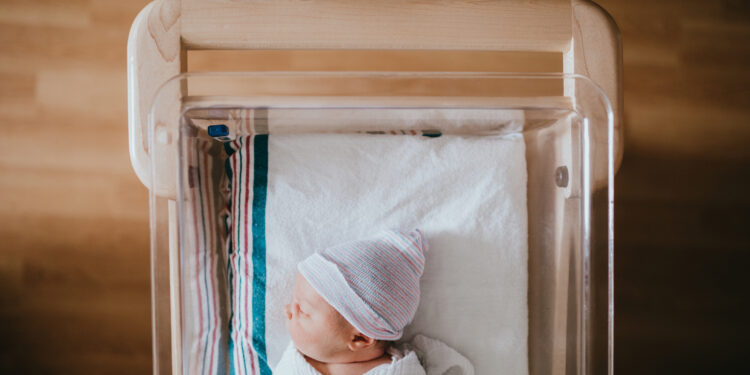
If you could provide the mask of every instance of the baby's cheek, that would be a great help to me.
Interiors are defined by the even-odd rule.
[[[304,329],[301,325],[296,319],[292,319],[287,322],[287,327],[289,331],[291,338],[295,345],[299,350],[304,352],[308,350],[311,342],[311,334]]]
[[[300,329],[298,323],[294,320],[296,319],[292,319],[287,321],[287,328],[293,341],[295,341],[295,343],[299,340],[300,336]]]

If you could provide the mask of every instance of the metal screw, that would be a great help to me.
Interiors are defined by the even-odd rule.
[[[557,186],[563,188],[567,187],[569,178],[568,170],[566,166],[561,166],[557,168],[556,167],[555,176],[555,181]]]

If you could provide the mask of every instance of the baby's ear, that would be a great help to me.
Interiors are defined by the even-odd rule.
[[[354,352],[359,351],[370,348],[376,345],[378,341],[375,339],[363,334],[359,332],[355,332],[352,338],[348,344],[349,349]]]

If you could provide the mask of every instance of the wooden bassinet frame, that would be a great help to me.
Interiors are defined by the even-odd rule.
[[[129,127],[131,160],[136,173],[145,185],[153,189],[150,172],[151,155],[145,150],[148,118],[157,90],[172,77],[187,71],[187,54],[189,50],[450,50],[529,52],[559,52],[562,59],[562,73],[583,74],[601,87],[610,100],[614,117],[614,165],[616,170],[622,155],[623,129],[622,123],[621,52],[619,33],[611,17],[594,3],[582,0],[549,0],[539,1],[517,0],[493,1],[313,0],[302,2],[291,0],[264,1],[254,0],[231,1],[219,0],[156,0],[143,9],[134,22],[128,44]],[[169,204],[170,250],[152,266],[154,274],[154,329],[154,372],[161,374],[181,374],[180,310],[176,207],[173,199],[177,181],[172,181],[173,189],[161,194],[171,199]],[[543,252],[545,239],[529,239],[530,258],[536,250],[543,262],[564,266],[554,267],[555,285],[563,290],[549,291],[529,290],[530,302],[536,294],[551,293],[555,296],[545,310],[552,315],[551,340],[537,342],[529,337],[530,373],[566,374],[566,326],[568,318],[568,300],[562,297],[569,283],[568,266],[571,254],[565,251]],[[530,189],[528,198],[530,221],[549,204]],[[607,150],[607,129],[594,128],[591,147],[595,155],[598,149]],[[593,161],[592,169],[605,171],[608,167],[608,158],[604,155]],[[536,361],[533,352],[552,351],[551,360]],[[608,181],[594,181],[596,186],[605,186]],[[530,315],[530,330],[534,330],[534,317]],[[529,184],[539,177],[529,173]],[[535,153],[526,153],[532,159]]]

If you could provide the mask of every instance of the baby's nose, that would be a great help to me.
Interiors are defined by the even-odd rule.
[[[292,318],[292,314],[290,306],[290,304],[286,304],[284,308],[284,311],[287,317],[287,319],[291,320]]]

